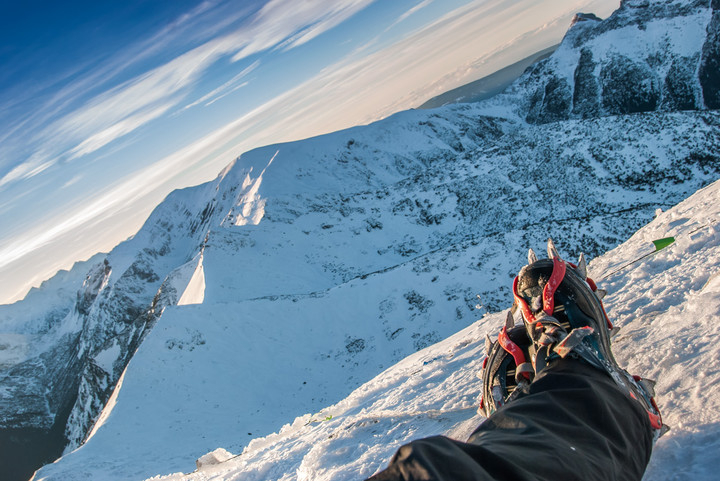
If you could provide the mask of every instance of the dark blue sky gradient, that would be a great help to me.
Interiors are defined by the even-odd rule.
[[[163,0],[93,1],[83,0],[61,1],[32,0],[24,2],[3,2],[0,6],[0,124],[19,114],[19,110],[27,112],[44,104],[50,95],[81,77],[90,75],[110,63],[117,63],[117,55],[121,52],[128,56],[129,67],[101,77],[85,87],[86,94],[129,79],[142,72],[169,60],[237,24],[223,25],[217,18],[227,18],[224,11],[245,12],[240,18],[247,18],[263,6],[263,1],[235,1]],[[180,21],[183,15],[203,5],[207,5],[185,29]],[[208,25],[218,25],[217,30],[209,29]],[[165,32],[161,38],[153,38],[160,32]]]

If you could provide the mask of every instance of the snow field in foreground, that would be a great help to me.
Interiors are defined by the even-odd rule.
[[[612,343],[619,363],[633,373],[658,380],[657,399],[671,431],[658,441],[644,480],[651,481],[690,479],[702,481],[716,479],[714,455],[720,452],[720,346],[720,225],[720,182],[715,182],[645,226],[624,244],[590,263],[590,275],[609,291],[605,303],[611,318],[622,329]],[[275,434],[251,441],[240,455],[214,465],[205,465],[194,473],[151,478],[170,481],[291,480],[355,480],[365,478],[385,466],[397,448],[409,440],[441,433],[462,440],[484,419],[476,412],[481,383],[478,377],[484,355],[484,334],[495,335],[504,321],[504,312],[487,316],[449,338],[412,355],[354,391],[348,398],[315,414],[305,414]],[[619,270],[623,266],[653,250],[651,240],[674,235],[676,242],[655,254]],[[562,252],[562,239],[557,239],[562,254],[572,259],[575,253]]]

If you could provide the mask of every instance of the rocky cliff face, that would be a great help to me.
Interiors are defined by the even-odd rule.
[[[297,348],[298,325],[312,332],[315,349],[306,356],[341,381],[300,370],[304,354],[298,347],[297,366],[270,355],[263,364],[277,379],[292,371],[287,385],[263,386],[265,398],[240,392],[225,403],[218,400],[206,409],[237,414],[242,432],[273,432],[290,416],[310,412],[344,395],[379,369],[468,325],[482,312],[503,309],[510,299],[507,283],[528,246],[556,236],[568,251],[596,255],[618,244],[652,218],[656,209],[669,207],[720,176],[720,118],[715,111],[718,101],[718,1],[627,1],[607,20],[579,15],[556,53],[527,72],[507,92],[480,104],[455,105],[433,111],[405,112],[372,125],[299,142],[263,148],[242,155],[210,183],[174,192],[155,210],[139,233],[100,259],[73,269],[72,280],[45,288],[12,306],[0,306],[0,341],[7,356],[0,359],[0,428],[23,443],[54,445],[45,462],[66,442],[71,449],[85,441],[124,373],[133,380],[170,354],[179,372],[205,350],[235,366],[250,363],[243,352],[259,356],[248,340],[258,321],[275,327],[251,342],[276,343],[279,351]],[[102,442],[144,443],[112,419],[81,449],[42,473],[70,480],[90,453],[102,460]],[[134,370],[128,364],[158,322],[182,324],[184,313],[173,305],[201,303],[192,310],[194,322],[180,332],[157,332]],[[139,403],[132,415],[159,432],[165,428],[146,404]],[[223,343],[213,344],[209,331],[226,321]],[[178,398],[168,398],[167,418],[185,409]],[[252,384],[252,369],[231,382]],[[218,446],[187,445],[201,454]],[[172,377],[151,378],[171,387]],[[317,313],[337,313],[331,320]],[[274,399],[294,400],[276,406]],[[104,442],[103,432],[117,434]]]
[[[543,123],[600,116],[629,114],[642,112],[711,109],[718,109],[720,53],[718,49],[718,10],[715,2],[708,0],[680,1],[632,1],[628,0],[609,18],[603,21],[592,15],[578,13],[558,52],[549,59],[537,65],[506,94],[504,101],[514,97],[522,107],[518,113],[531,123]]]
[[[28,478],[39,465],[55,460],[65,449],[72,450],[83,442],[112,393],[119,378],[145,335],[166,305],[177,303],[177,299],[165,292],[162,282],[173,269],[189,259],[202,243],[204,234],[197,232],[203,213],[194,218],[189,212],[176,210],[170,198],[148,221],[147,227],[131,240],[120,245],[110,253],[76,265],[70,273],[62,273],[20,302],[0,308],[0,352],[17,353],[0,360],[0,437],[9,448],[1,454],[2,466],[21,466],[18,471],[2,472],[16,479]]]

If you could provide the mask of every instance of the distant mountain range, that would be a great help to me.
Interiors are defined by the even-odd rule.
[[[579,15],[554,54],[531,67],[503,92],[481,102],[452,104],[438,109],[405,111],[376,123],[297,142],[264,147],[242,154],[212,182],[173,192],[158,206],[137,234],[106,254],[61,274],[13,305],[0,306],[0,461],[2,479],[22,479],[22,469],[50,461],[66,447],[63,458],[39,472],[43,480],[142,479],[160,473],[192,470],[191,461],[221,445],[237,453],[252,439],[276,431],[293,418],[337,402],[385,368],[473,323],[481,314],[506,308],[511,299],[507,282],[522,263],[528,246],[542,244],[550,235],[567,250],[597,256],[624,241],[662,209],[666,209],[720,177],[720,4],[715,0],[624,1],[612,16],[602,21],[589,15]]]
[[[538,52],[482,78],[446,92],[427,101],[417,108],[424,109],[432,109],[455,103],[461,103],[478,102],[486,100],[503,91],[511,84],[530,66],[548,57],[557,49],[559,45],[555,45]]]

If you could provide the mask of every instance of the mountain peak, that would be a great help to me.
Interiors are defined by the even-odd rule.
[[[709,0],[669,0],[653,2],[627,1],[604,21],[591,14],[578,14],[560,46],[550,58],[534,66],[503,93],[490,100],[491,112],[503,106],[528,122],[537,124],[576,119],[583,119],[645,112],[716,109],[720,102],[720,91],[717,67],[720,63],[720,17],[714,14]]]
[[[571,22],[570,27],[571,28],[578,23],[583,22],[590,21],[594,21],[599,22],[603,20],[592,13],[578,13],[574,15],[574,16]]]

